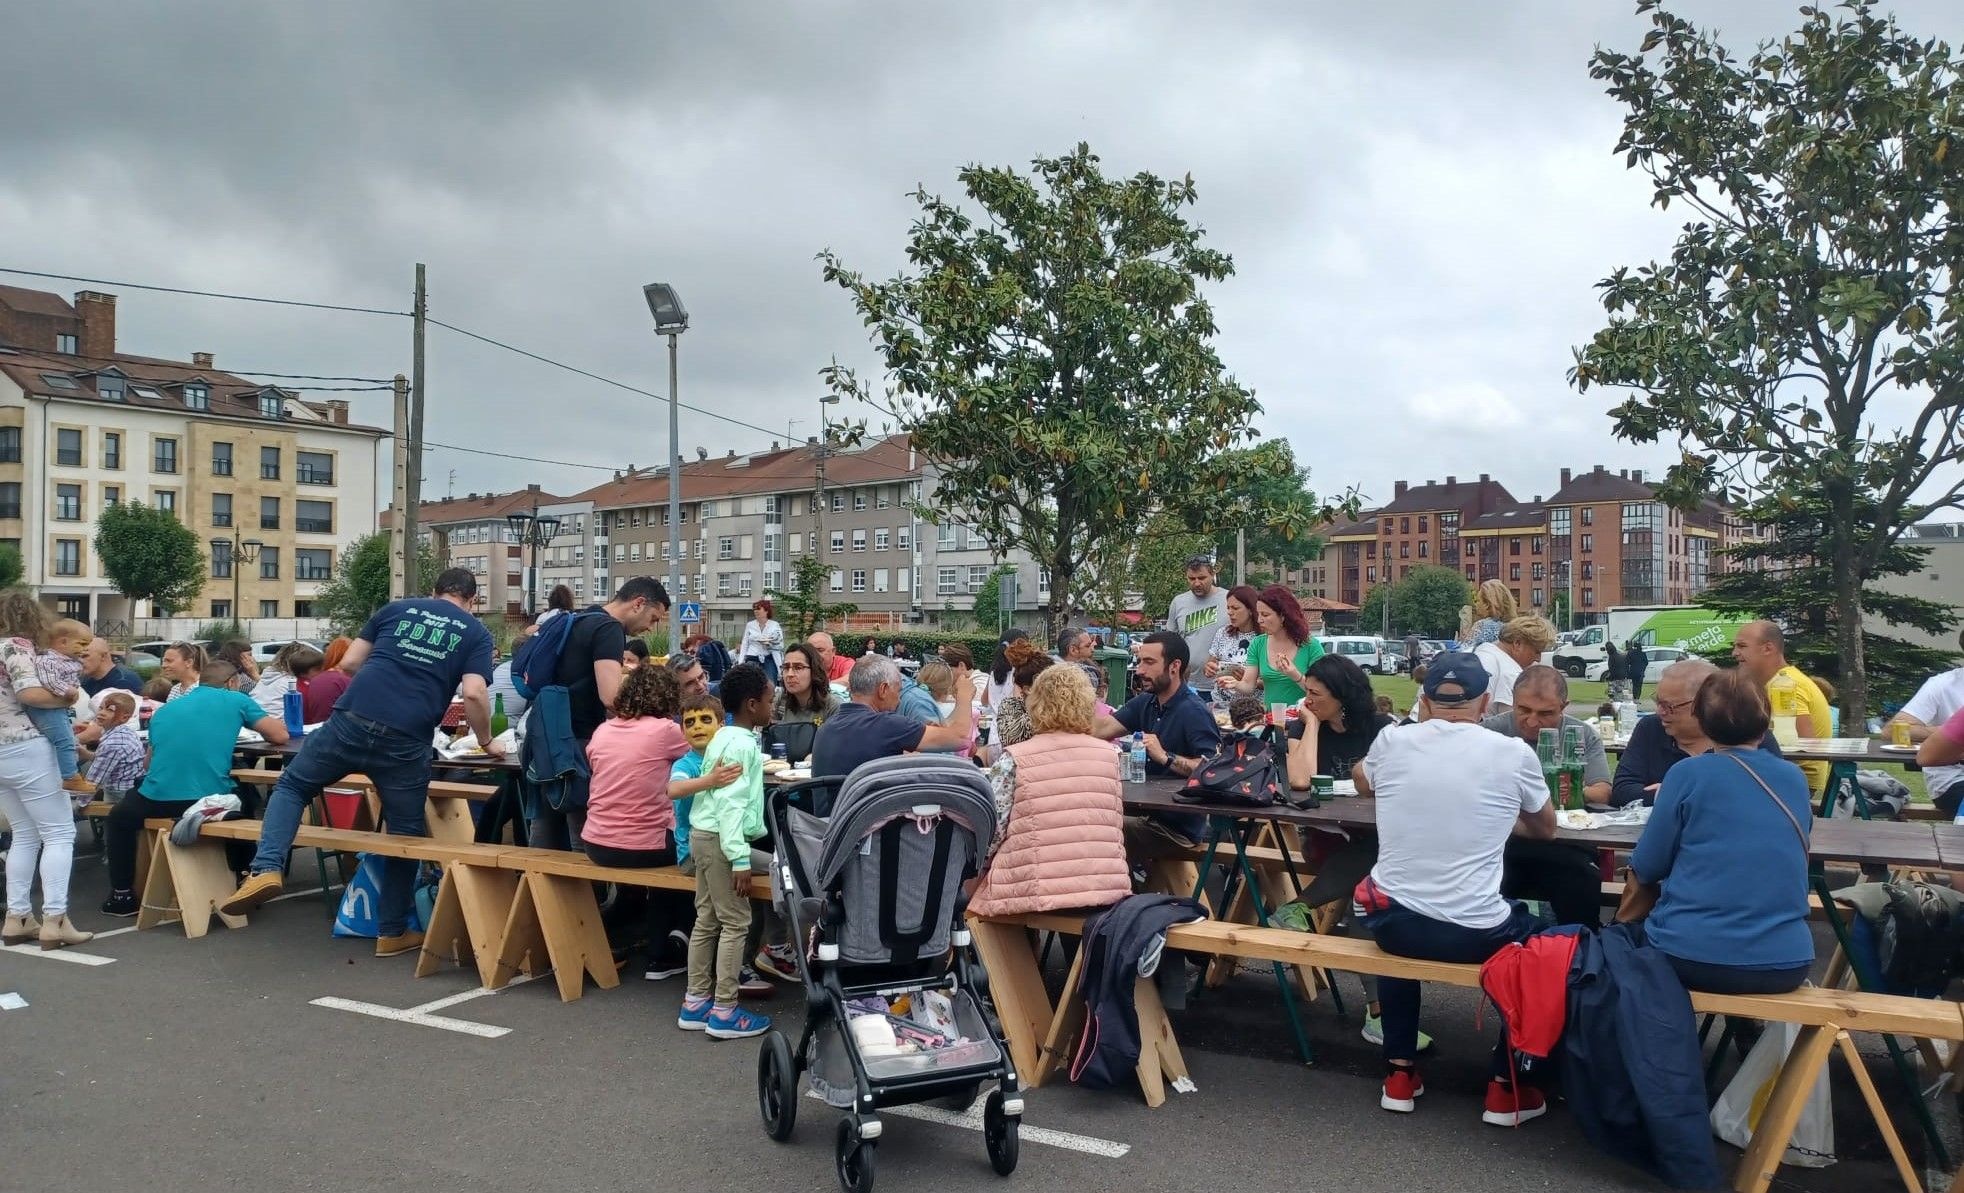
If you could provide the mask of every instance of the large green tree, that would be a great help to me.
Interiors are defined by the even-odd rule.
[[[978,628],[985,633],[998,633],[1007,626],[1006,612],[1013,617],[1014,609],[1005,611],[1001,606],[999,580],[1006,575],[1015,575],[1016,568],[1007,563],[1000,563],[990,573],[981,589],[977,591],[974,602],[973,617]]]
[[[346,547],[337,561],[333,578],[319,590],[314,600],[315,615],[328,619],[339,632],[351,634],[357,632],[374,612],[389,602],[392,573],[391,536],[386,532],[377,532],[358,539]],[[434,588],[439,568],[432,552],[425,548],[418,551],[418,575],[412,587],[416,593],[428,593]]]
[[[1803,493],[1790,502],[1769,497],[1744,512],[1761,520],[1767,537],[1727,550],[1728,571],[1718,576],[1698,600],[1715,609],[1777,620],[1785,631],[1788,659],[1808,674],[1827,678],[1840,687],[1847,685],[1830,561],[1837,551],[1829,537],[1826,500],[1820,493]],[[1901,626],[1948,638],[1957,623],[1958,608],[1870,587],[1863,592],[1863,651],[1870,697],[1890,705],[1906,700],[1923,680],[1949,667],[1956,655],[1881,632],[1883,626]],[[1900,541],[1879,552],[1869,579],[1919,573],[1929,550]]]
[[[1964,499],[1964,294],[1952,291],[1964,250],[1958,229],[1964,95],[1949,46],[1910,36],[1866,2],[1802,10],[1802,27],[1778,43],[1764,43],[1743,60],[1654,0],[1636,5],[1652,24],[1637,54],[1601,50],[1590,71],[1627,110],[1617,152],[1654,183],[1654,204],[1688,211],[1670,259],[1616,271],[1599,286],[1609,324],[1576,354],[1573,383],[1625,391],[1612,413],[1616,435],[1637,442],[1673,441],[1681,451],[1661,490],[1680,505],[1737,484],[1793,509],[1805,493],[1821,497],[1822,578],[1831,594],[1844,713],[1859,723],[1869,704],[1865,598],[1868,583],[1908,526]]]
[[[1217,325],[1202,285],[1230,277],[1233,265],[1186,216],[1198,193],[1191,178],[1108,178],[1087,145],[1065,155],[1035,160],[1032,173],[972,164],[958,172],[967,205],[919,189],[913,195],[921,210],[906,243],[907,270],[885,281],[870,280],[828,251],[820,255],[825,279],[844,288],[875,339],[887,378],[881,393],[836,362],[824,371],[831,387],[889,410],[939,476],[929,516],[977,527],[994,543],[1023,548],[1051,570],[1050,630],[1060,629],[1076,599],[1084,567],[1112,543],[1134,541],[1154,513],[1167,510],[1198,526],[1236,475],[1231,450],[1247,442],[1259,404],[1226,371],[1213,345]],[[1313,519],[1263,505],[1252,516],[1286,535],[1304,533]]]
[[[119,592],[133,600],[149,600],[157,611],[165,613],[188,608],[202,591],[206,580],[206,557],[196,534],[169,512],[132,501],[108,505],[97,518],[94,546],[105,573]]]
[[[20,584],[24,575],[24,562],[19,548],[10,543],[0,543],[0,591]]]
[[[1456,634],[1461,608],[1471,600],[1470,585],[1458,571],[1447,567],[1426,565],[1415,567],[1398,581],[1373,586],[1366,595],[1359,614],[1360,632],[1376,634],[1384,625],[1384,602],[1390,601],[1390,622],[1393,632],[1399,634],[1414,632],[1429,638],[1450,638]]]

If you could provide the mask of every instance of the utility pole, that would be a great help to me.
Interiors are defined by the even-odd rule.
[[[412,320],[412,392],[410,402],[408,440],[406,448],[405,488],[402,523],[405,530],[403,563],[406,596],[421,587],[417,516],[422,496],[423,440],[426,392],[425,347],[427,308],[426,265],[418,262],[415,267],[415,287]]]
[[[389,591],[392,599],[406,599],[411,571],[409,560],[413,557],[415,538],[415,515],[407,501],[408,448],[410,415],[409,382],[402,374],[394,377],[393,467],[392,506],[395,512],[391,530],[391,577]]]
[[[1238,585],[1244,585],[1248,583],[1246,576],[1246,543],[1245,528],[1237,529],[1234,582]]]

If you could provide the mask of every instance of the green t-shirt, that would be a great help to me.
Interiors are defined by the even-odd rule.
[[[235,786],[230,774],[239,731],[267,717],[268,713],[246,694],[201,684],[161,707],[151,717],[149,732],[152,759],[140,790],[144,797],[159,802],[188,801],[232,792]]]
[[[1304,697],[1303,689],[1284,673],[1273,669],[1269,655],[1267,635],[1258,635],[1251,642],[1247,656],[1247,662],[1256,666],[1262,683],[1264,704],[1269,705],[1299,703]],[[1297,671],[1304,673],[1323,653],[1320,643],[1313,637],[1298,649],[1294,661]]]

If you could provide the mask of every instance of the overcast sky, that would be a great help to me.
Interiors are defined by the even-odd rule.
[[[0,266],[407,310],[414,261],[429,264],[432,316],[660,393],[666,368],[638,287],[662,279],[681,290],[694,321],[682,344],[682,400],[801,438],[815,432],[823,364],[872,362],[845,294],[822,283],[813,255],[825,247],[879,277],[899,268],[917,183],[954,196],[963,163],[1019,164],[1088,140],[1113,173],[1193,174],[1201,194],[1195,217],[1239,272],[1214,289],[1223,361],[1264,403],[1263,434],[1288,437],[1324,492],[1356,484],[1371,501],[1388,498],[1393,480],[1493,473],[1522,500],[1554,491],[1560,466],[1662,467],[1671,451],[1613,441],[1603,395],[1568,389],[1570,353],[1603,319],[1592,285],[1613,268],[1664,254],[1679,220],[1648,209],[1648,186],[1611,154],[1621,114],[1586,73],[1595,44],[1634,49],[1647,27],[1626,2],[1170,4],[729,3],[342,0],[334,3],[41,4],[11,15],[0,49]],[[435,442],[611,468],[666,457],[666,410],[656,403],[433,329],[427,437]],[[410,369],[408,321],[122,291],[119,336],[126,351],[178,358],[209,349],[223,368],[386,377]],[[426,494],[543,484],[567,493],[605,479],[602,471],[433,450]],[[1799,23],[1794,0],[1678,0],[1677,11],[1724,30],[1737,51]],[[771,435],[684,411],[683,451],[766,447]],[[1903,0],[1895,10],[1915,33],[1964,41],[1964,16],[1949,0]],[[357,417],[386,426],[387,395],[354,394]],[[73,292],[83,286],[0,275],[0,281]]]

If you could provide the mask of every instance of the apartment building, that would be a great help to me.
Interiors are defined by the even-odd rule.
[[[123,353],[116,340],[116,295],[84,290],[71,303],[55,294],[0,286],[0,539],[21,549],[26,582],[52,611],[103,626],[132,621],[141,611],[113,588],[93,548],[95,519],[108,506],[134,500],[172,511],[204,540],[210,579],[187,613],[197,617],[302,618],[313,616],[312,601],[344,547],[373,528],[377,489],[377,446],[387,430],[351,423],[347,401],[304,401],[298,393],[222,371],[206,351],[180,361]]]
[[[590,502],[550,494],[536,484],[506,493],[474,493],[422,503],[418,512],[418,537],[422,546],[432,552],[440,568],[461,567],[471,570],[479,583],[475,612],[517,618],[543,607],[553,585],[566,582],[580,603],[589,603],[596,589],[583,561],[590,558],[595,519]],[[528,519],[558,518],[555,537],[536,551],[538,574],[531,587],[532,610],[527,609],[527,573],[535,557],[513,515]],[[385,529],[393,524],[394,510],[386,510],[379,520]],[[555,552],[565,552],[563,563],[554,563]]]

